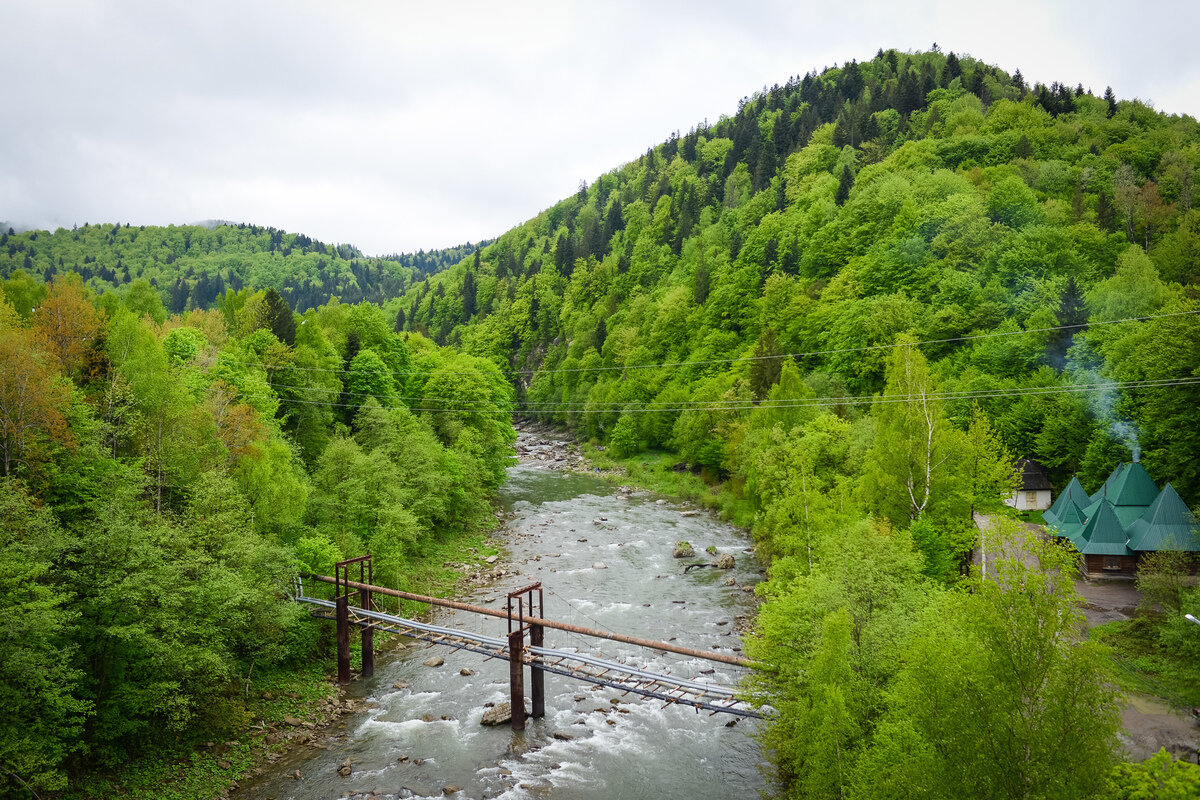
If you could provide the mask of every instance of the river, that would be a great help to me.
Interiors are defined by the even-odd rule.
[[[374,703],[367,711],[345,719],[318,748],[295,748],[260,777],[244,781],[234,797],[312,800],[358,796],[379,798],[442,797],[445,786],[461,787],[454,798],[555,798],[560,800],[754,797],[764,785],[761,752],[753,736],[758,721],[698,712],[551,674],[546,675],[546,717],[528,721],[525,732],[479,724],[485,704],[508,700],[508,663],[476,654],[423,644],[380,659],[373,679],[356,681],[351,692]],[[720,652],[739,652],[738,622],[753,613],[754,597],[744,589],[761,579],[745,535],[702,514],[695,514],[650,495],[623,493],[603,478],[523,464],[511,468],[500,500],[510,519],[494,537],[503,543],[509,576],[462,599],[502,607],[506,592],[539,580],[544,585],[547,618]],[[653,670],[734,685],[742,669],[548,629],[545,645],[622,659]],[[502,636],[505,621],[441,608],[435,616],[436,623]],[[737,567],[728,571],[705,567],[685,571],[686,564],[712,559],[703,552],[708,545],[735,556]],[[698,559],[673,559],[671,547],[678,539],[694,543]],[[433,655],[446,659],[440,668],[423,665]],[[350,759],[350,775],[338,775],[338,766]]]

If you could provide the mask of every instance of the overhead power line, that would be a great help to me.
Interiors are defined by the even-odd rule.
[[[1195,310],[1039,328],[995,332],[917,341],[910,343],[891,343],[848,348],[837,348],[771,355],[613,366],[567,368],[543,370],[528,369],[516,370],[498,370],[503,375],[544,375],[653,369],[668,367],[706,366],[771,360],[794,359],[818,356],[849,354],[937,344],[944,344],[1058,331],[1078,330],[1084,328],[1185,316],[1195,316],[1200,312]],[[412,377],[480,375],[480,371],[416,371],[360,370],[311,367],[240,360],[218,355],[218,363],[234,364],[272,369],[287,369],[305,372],[314,372],[338,374],[362,374]]]
[[[721,404],[735,401],[712,401],[707,405],[662,407],[646,407],[638,402],[625,405],[612,404],[602,408],[570,406],[550,408],[529,408],[506,402],[485,406],[473,405],[446,405],[406,407],[409,411],[436,413],[473,413],[507,415],[518,413],[555,414],[635,413],[760,410],[814,407],[830,407],[939,401],[973,400],[1061,394],[1093,393],[1099,391],[1200,386],[1200,376],[1186,376],[1177,378],[1099,384],[1067,385],[1052,387],[1020,387],[972,392],[856,397],[831,397],[780,399],[772,401],[736,401],[742,405]],[[341,403],[238,392],[240,397],[265,399],[285,403],[329,407],[352,408],[361,407],[362,403]],[[447,401],[425,398],[439,403]]]
[[[563,401],[524,401],[519,404],[523,410],[539,413],[554,413],[588,409],[595,411],[625,410],[634,405],[648,411],[663,410],[658,407],[691,408],[703,406],[711,410],[719,408],[753,408],[792,407],[817,402],[845,405],[871,404],[875,402],[895,402],[907,399],[956,400],[1019,394],[1102,391],[1124,388],[1148,388],[1182,380],[1191,383],[1191,375],[1183,378],[1152,379],[1119,383],[1111,381],[1055,386],[1014,387],[1008,388],[997,387],[981,390],[942,391],[913,395],[803,397],[766,400],[743,399],[729,400],[628,401],[601,403],[575,403]],[[384,399],[422,404],[426,403],[441,404],[448,402],[446,398],[439,397],[359,392],[291,384],[271,383],[272,388],[292,388],[307,393],[352,397]],[[464,405],[460,403],[455,406],[436,405],[439,410],[471,411],[494,408],[494,402],[483,405]],[[355,406],[359,403],[348,403],[342,405]],[[496,401],[502,403],[515,401]]]

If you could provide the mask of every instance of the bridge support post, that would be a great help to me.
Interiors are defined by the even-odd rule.
[[[544,683],[545,674],[539,665],[541,656],[533,654],[530,661],[531,669],[530,673],[531,685],[531,717],[536,718],[543,718],[545,714]],[[530,646],[543,647],[544,639],[544,627],[539,624],[530,624]]]
[[[349,684],[351,677],[349,639],[349,599],[347,595],[341,595],[336,598],[336,607],[335,611],[336,621],[337,660],[338,684]]]
[[[524,649],[523,631],[519,628],[508,634],[510,673],[511,730],[516,731],[521,731],[525,730],[524,679],[523,653]]]
[[[366,678],[372,677],[374,672],[373,633],[373,625],[362,628],[361,639],[362,669],[360,674]],[[361,607],[365,609],[370,609],[370,591],[365,589],[360,591]]]

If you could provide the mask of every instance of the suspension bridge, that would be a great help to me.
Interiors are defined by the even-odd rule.
[[[508,593],[504,611],[373,585],[370,555],[337,563],[334,577],[319,575],[305,576],[334,586],[333,600],[306,595],[301,581],[293,600],[314,606],[313,616],[336,621],[338,676],[339,683],[350,682],[350,629],[361,629],[362,675],[369,678],[374,672],[373,635],[377,630],[508,661],[512,730],[525,729],[525,669],[530,669],[530,716],[536,719],[545,715],[544,682],[547,673],[618,690],[675,705],[742,717],[760,718],[764,716],[739,699],[735,689],[707,681],[657,672],[595,655],[545,646],[545,631],[549,628],[589,637],[600,638],[743,668],[753,668],[752,661],[732,654],[700,650],[676,644],[583,627],[544,618],[542,586],[539,582]],[[431,624],[378,611],[372,601],[373,595],[384,595],[504,619],[508,630],[497,636]],[[358,580],[351,580],[351,571],[357,567]]]

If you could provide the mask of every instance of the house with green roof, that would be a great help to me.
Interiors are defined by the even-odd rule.
[[[1200,553],[1200,524],[1169,482],[1161,491],[1140,463],[1120,464],[1094,494],[1088,495],[1075,477],[1055,503],[1043,515],[1051,533],[1072,543],[1081,555],[1083,569],[1090,576],[1134,576],[1143,553],[1167,550]]]

